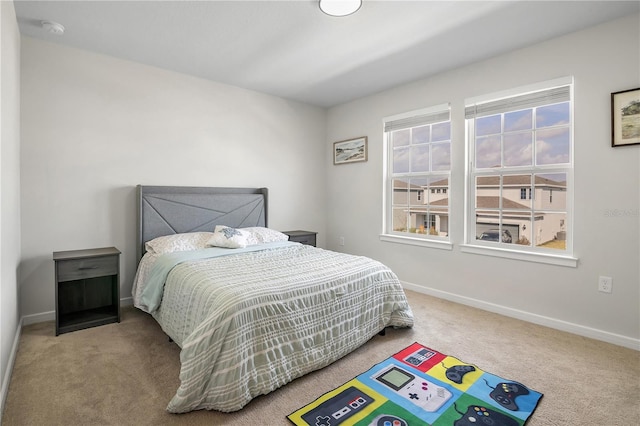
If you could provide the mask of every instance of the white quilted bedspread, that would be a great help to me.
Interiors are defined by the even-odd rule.
[[[167,407],[168,411],[177,413],[200,409],[213,409],[226,412],[239,410],[256,396],[270,392],[300,376],[323,367],[353,351],[387,326],[408,327],[413,326],[413,316],[401,286],[395,274],[382,264],[365,257],[344,254],[295,243],[286,243],[263,250],[239,252],[235,254],[179,263],[168,273],[160,307],[152,313],[163,329],[181,348],[181,385]],[[134,288],[143,286],[138,282]]]

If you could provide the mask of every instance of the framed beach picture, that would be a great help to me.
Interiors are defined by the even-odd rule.
[[[612,147],[640,144],[640,88],[611,93],[612,115]]]
[[[367,136],[336,142],[334,144],[334,165],[367,161]]]

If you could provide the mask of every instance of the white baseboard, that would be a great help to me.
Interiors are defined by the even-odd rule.
[[[18,349],[23,323],[22,318],[18,324],[18,325],[13,342],[5,374],[2,383],[2,387],[0,391],[0,426],[2,423],[2,415],[4,411],[6,399],[8,394],[9,386],[16,357]]]
[[[55,311],[49,311],[45,312],[36,314],[26,315],[22,317],[22,322],[24,326],[42,322],[55,320]]]
[[[617,345],[640,351],[640,339],[636,339],[629,337],[560,320],[483,301],[443,291],[406,282],[402,282],[403,287],[409,290],[458,303],[469,306],[540,325]]]
[[[45,312],[36,314],[26,315],[22,317],[23,325],[28,325],[42,322],[55,320],[55,311],[49,311]],[[120,305],[121,307],[133,305],[133,301],[132,297],[120,298]]]

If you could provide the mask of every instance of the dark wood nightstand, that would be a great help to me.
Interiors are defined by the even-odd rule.
[[[298,230],[293,231],[283,231],[283,233],[289,236],[289,241],[297,242],[308,245],[316,246],[316,238],[317,232]]]
[[[56,330],[56,336],[63,333],[120,321],[120,303],[119,292],[120,282],[119,273],[120,269],[119,260],[120,251],[114,247],[92,249],[54,252],[53,259],[55,263]]]

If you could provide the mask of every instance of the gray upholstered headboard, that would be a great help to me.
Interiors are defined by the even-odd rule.
[[[156,237],[180,233],[206,231],[213,232],[216,225],[224,225],[234,227],[267,226],[267,210],[268,192],[267,188],[226,188],[204,187],[154,186],[137,185],[137,263],[145,253],[145,243]]]

